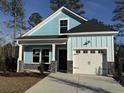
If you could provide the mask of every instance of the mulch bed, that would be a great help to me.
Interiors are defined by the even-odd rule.
[[[41,78],[40,77],[42,78],[46,76],[47,74],[34,73],[33,72],[29,73],[23,72],[16,73],[12,72],[7,72],[5,73],[0,73],[0,76],[11,77],[28,77],[26,76],[35,77]]]
[[[33,73],[0,73],[0,93],[24,93],[24,92],[35,84],[39,81],[47,76],[47,74]]]

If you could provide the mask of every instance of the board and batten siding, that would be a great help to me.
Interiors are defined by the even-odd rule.
[[[53,17],[55,18],[52,19],[40,28],[37,29],[37,30],[30,34],[30,36],[36,35],[34,36],[39,35],[59,35],[60,34],[59,29],[59,23],[60,19],[68,19],[69,23],[69,25],[68,23],[69,27],[68,25],[69,29],[73,28],[81,24],[81,23],[74,18],[73,18],[70,16],[62,12],[61,12],[57,15]]]
[[[101,49],[99,48],[103,49],[107,49],[107,61],[110,62],[114,62],[114,42],[113,35],[97,35],[87,36],[81,35],[83,36],[79,35],[81,36],[69,36],[67,43],[67,53],[68,51],[67,56],[68,59],[66,60],[72,61],[73,59],[73,50],[76,49],[90,49],[88,48],[95,49]],[[91,42],[86,45],[83,45],[88,41],[89,41]]]

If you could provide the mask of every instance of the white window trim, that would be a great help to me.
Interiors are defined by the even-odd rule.
[[[63,20],[67,20],[67,29],[68,31],[70,26],[69,25],[69,18],[59,18],[59,26],[58,30],[59,32],[59,36],[61,34],[60,29],[60,21]]]

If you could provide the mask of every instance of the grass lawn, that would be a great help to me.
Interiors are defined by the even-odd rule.
[[[22,93],[38,82],[38,81],[42,79],[47,75],[42,75],[34,73],[30,74],[16,74],[4,75],[0,75],[0,93]]]

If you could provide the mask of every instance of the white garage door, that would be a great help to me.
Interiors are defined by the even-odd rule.
[[[101,75],[102,73],[103,58],[103,53],[102,55],[103,51],[101,50],[75,50],[73,56],[73,73],[86,74]]]

